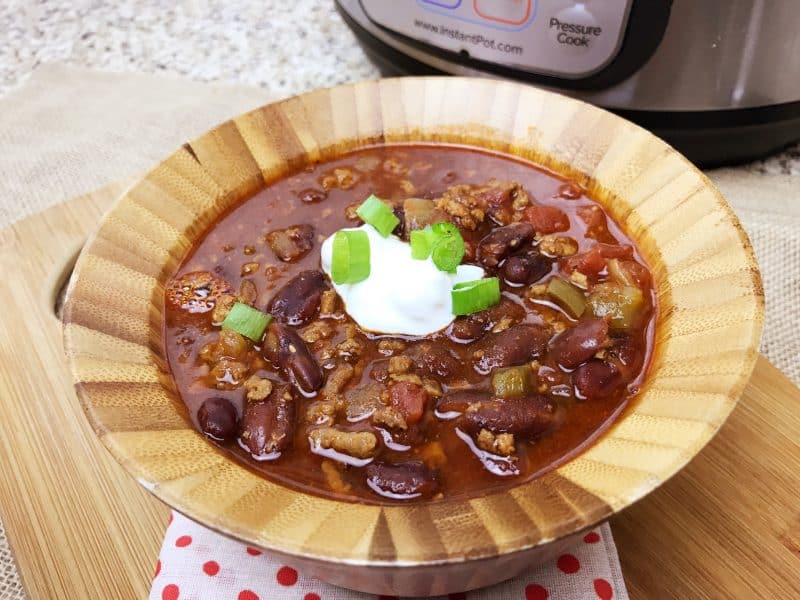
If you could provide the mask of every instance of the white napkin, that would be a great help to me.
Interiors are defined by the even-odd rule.
[[[173,511],[155,570],[150,600],[395,600],[392,596],[378,596],[348,590],[328,584],[294,569],[273,557],[216,533]],[[605,523],[586,534],[576,547],[551,562],[532,566],[528,572],[513,579],[488,588],[450,595],[442,600],[624,600],[628,598],[620,568],[619,561],[609,525]]]

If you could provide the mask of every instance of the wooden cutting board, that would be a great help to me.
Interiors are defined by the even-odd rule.
[[[125,187],[122,183],[44,211],[0,232],[0,396],[0,513],[26,589],[32,599],[146,599],[169,510],[132,479],[113,459],[90,428],[73,390],[71,377],[62,352],[61,325],[54,311],[57,293],[89,231],[96,225],[100,216]]]
[[[146,598],[169,510],[129,477],[104,449],[82,415],[61,350],[61,328],[54,309],[59,291],[87,234],[126,185],[122,182],[54,207],[0,231],[0,431],[0,512],[30,598]],[[689,466],[655,492],[611,521],[631,598],[800,598],[800,390],[761,357],[741,402],[719,434]]]

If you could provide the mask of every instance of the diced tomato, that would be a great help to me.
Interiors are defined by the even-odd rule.
[[[547,234],[566,231],[570,229],[570,224],[568,216],[562,211],[556,207],[543,205],[534,204],[523,211],[521,220],[532,225],[537,233]]]
[[[605,267],[605,259],[602,254],[598,245],[594,245],[590,250],[567,258],[562,261],[563,270],[570,275],[574,271],[578,271],[588,276],[597,276]]]
[[[587,227],[585,235],[600,242],[611,244],[617,244],[618,242],[610,232],[609,233],[606,215],[600,207],[596,206],[582,206],[576,211],[578,216],[586,223]]]
[[[412,425],[418,422],[421,418],[423,414],[427,403],[428,397],[426,390],[419,385],[409,382],[397,382],[391,389],[390,395],[392,405],[402,414],[405,419],[407,424]]]
[[[626,271],[639,288],[650,287],[651,277],[649,271],[642,265],[632,260],[624,260],[620,262],[620,267]]]
[[[621,259],[631,259],[633,256],[633,247],[628,245],[613,244],[597,243],[595,246],[603,257],[608,259],[612,258]]]
[[[616,245],[600,243],[596,243],[587,251],[567,258],[562,261],[562,270],[569,274],[576,270],[590,277],[596,276],[606,268],[606,259],[616,258],[619,259],[631,259],[633,255],[633,247],[626,245]]]

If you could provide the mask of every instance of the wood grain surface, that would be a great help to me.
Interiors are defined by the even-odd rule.
[[[631,598],[736,599],[800,599],[800,401],[800,389],[761,356],[739,404],[715,438],[685,469],[642,501],[611,519],[611,524]]]
[[[147,596],[154,562],[163,536],[167,510],[122,470],[97,440],[80,410],[61,351],[60,326],[53,317],[54,294],[73,256],[124,185],[116,185],[52,208],[0,232],[0,267],[13,277],[0,279],[0,290],[7,301],[0,315],[0,415],[4,425],[0,436],[0,510],[28,593],[32,599],[69,598],[141,599]],[[800,390],[761,357],[738,406],[714,440],[687,467],[651,495],[611,520],[627,586],[633,600],[656,598],[800,598],[800,505],[795,497],[800,484]],[[23,334],[25,343],[11,345],[12,339]]]
[[[111,201],[126,187],[121,183],[30,217],[0,232],[0,296],[3,300],[0,323],[0,511],[27,592],[32,599],[146,598],[169,510],[127,474],[100,443],[84,415],[72,389],[72,381],[62,350],[62,328],[54,312],[56,293],[87,236]]]
[[[531,563],[552,557],[572,536],[628,506],[670,478],[706,445],[735,407],[755,364],[763,317],[763,292],[752,248],[734,214],[708,179],[681,155],[648,132],[600,108],[528,86],[488,79],[413,77],[368,82],[315,91],[256,109],[229,121],[181,147],[137,182],[102,221],[77,261],[64,309],[65,347],[78,394],[98,435],[124,467],[163,501],[195,520],[251,544],[281,552],[313,575],[339,585],[381,594],[434,595],[485,586],[525,570]],[[162,339],[164,284],[197,238],[224,212],[268,183],[306,165],[373,142],[434,142],[475,145],[528,159],[579,181],[632,236],[652,270],[659,307],[654,355],[642,393],[593,445],[563,465],[515,488],[476,499],[450,498],[426,504],[371,505],[331,500],[285,488],[228,459],[191,426],[167,370]]]

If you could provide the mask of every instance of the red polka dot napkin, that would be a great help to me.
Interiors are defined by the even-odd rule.
[[[263,552],[222,536],[173,511],[155,570],[150,600],[397,600],[392,597],[372,595],[332,586],[298,571]],[[534,566],[525,574],[489,588],[454,594],[440,600],[627,600],[628,596],[625,588],[613,539],[608,524],[604,524],[585,535],[575,548],[550,563]]]

